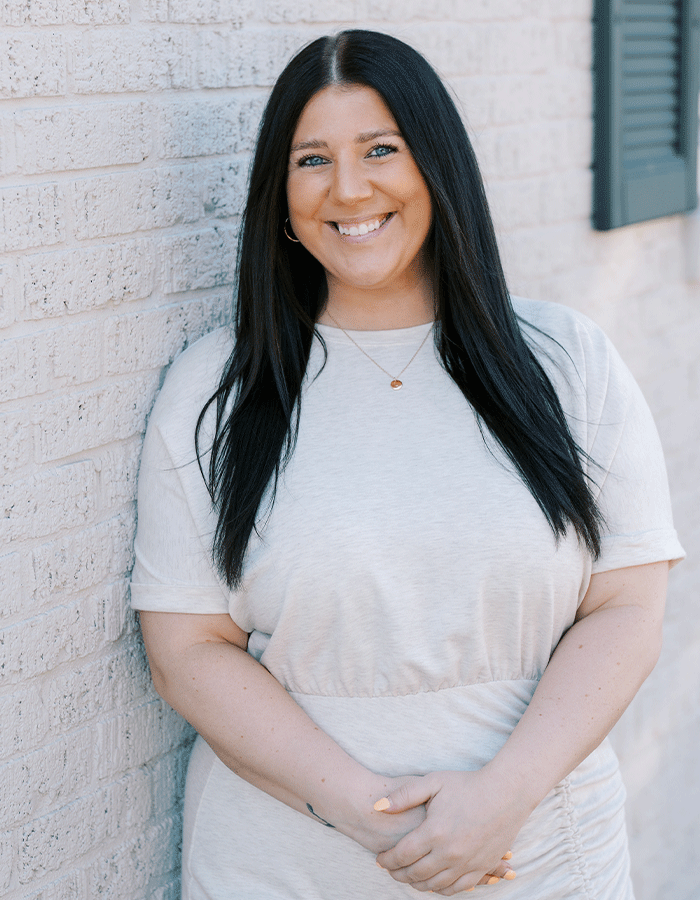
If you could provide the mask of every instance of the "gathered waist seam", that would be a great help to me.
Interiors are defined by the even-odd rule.
[[[507,678],[453,685],[447,685],[432,689],[425,689],[400,693],[374,694],[324,694],[301,690],[285,685],[285,689],[290,693],[306,697],[316,697],[324,699],[353,700],[370,700],[399,699],[407,697],[436,694],[446,691],[459,690],[466,688],[479,687],[512,683],[533,682],[540,682],[541,674],[529,677]]]

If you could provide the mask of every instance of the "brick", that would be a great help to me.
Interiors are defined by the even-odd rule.
[[[104,900],[122,900],[126,897],[135,897],[135,891],[143,891],[143,896],[153,900],[158,895],[150,890],[146,893],[145,889],[150,886],[151,879],[170,872],[180,864],[178,848],[181,825],[179,817],[171,815],[161,822],[149,825],[140,835],[118,848],[107,857],[98,860],[90,866],[87,872],[87,896],[104,898]],[[179,895],[173,895],[173,900],[178,900]]]
[[[147,103],[134,103],[102,103],[53,109],[32,109],[20,111],[14,117],[18,157],[21,161],[22,173],[57,172],[142,162],[150,153],[150,118]]]
[[[540,223],[542,215],[540,179],[521,179],[498,182],[489,186],[488,195],[494,221],[506,224],[511,228],[536,225]]]
[[[48,473],[39,473],[0,487],[0,508],[3,512],[0,522],[0,540],[4,545],[19,539],[42,537],[67,528],[83,525],[94,510],[96,501],[97,474],[93,462],[83,461],[60,466]]]
[[[129,0],[5,0],[0,19],[4,24],[21,25],[28,23],[39,25],[85,24],[121,24],[129,21]]]
[[[165,886],[161,886],[151,894],[149,900],[178,900],[181,896],[181,885],[179,876],[174,876]],[[688,897],[687,900],[693,900],[693,897]]]
[[[198,75],[199,87],[212,87],[269,86],[273,84],[283,67],[301,46],[313,39],[318,34],[307,29],[258,30],[251,27],[238,32],[205,30],[197,34],[198,48]],[[319,29],[318,35],[325,33]]]
[[[7,724],[0,730],[0,759],[25,753],[35,748],[45,740],[49,729],[48,715],[37,686],[33,684],[14,693],[0,696],[0,721]]]
[[[204,231],[168,237],[162,241],[163,277],[162,285],[164,292],[170,294],[230,284],[234,281],[238,233],[234,228],[219,226]]]
[[[124,711],[135,705],[141,705],[145,699],[158,699],[153,687],[150,675],[149,667],[140,633],[136,633],[121,642],[116,646],[120,649],[108,659],[107,666],[109,677],[113,686],[114,706],[115,711]]]
[[[218,298],[195,300],[146,312],[114,317],[107,322],[105,332],[105,373],[110,374],[125,374],[170,363],[186,345],[218,325],[223,319],[222,304]]]
[[[12,174],[17,171],[17,153],[15,127],[12,116],[4,115],[0,117],[0,176]]]
[[[592,173],[587,170],[571,170],[539,179],[541,219],[542,224],[549,224],[555,222],[570,222],[576,219],[584,219],[590,221],[592,205]]]
[[[186,774],[191,745],[195,735],[194,729],[190,728],[185,734],[186,740],[175,749],[162,756],[152,764],[151,773],[151,788],[153,803],[153,814],[156,821],[164,821],[168,815],[179,809],[184,795]],[[178,729],[181,727],[176,723]]]
[[[0,39],[0,97],[11,98],[23,98],[39,96],[60,96],[66,93],[66,54],[62,35],[41,32],[32,34],[18,34],[12,37]]]
[[[114,703],[112,685],[103,659],[97,662],[71,670],[66,674],[55,677],[48,687],[47,693],[51,731],[53,735],[89,725],[112,711]]]
[[[48,815],[33,821],[21,831],[18,859],[18,876],[20,884],[26,884],[50,872],[58,870],[66,859],[76,860],[101,844],[109,838],[123,834],[142,812],[144,801],[140,789],[146,777],[143,773],[134,773],[97,792],[66,805]]]
[[[73,89],[80,94],[132,92],[190,88],[195,87],[195,80],[193,35],[185,31],[138,30],[132,29],[117,31],[91,31],[74,40],[72,44],[73,69],[72,80]]]
[[[127,301],[148,297],[153,290],[155,262],[155,250],[153,242],[149,238],[99,246],[93,248],[51,252],[27,256],[23,261],[23,283],[24,299],[31,317],[35,319],[72,314]]]
[[[101,329],[98,322],[94,321],[71,325],[65,325],[47,333],[47,349],[46,367],[50,369],[52,385],[54,389],[67,386],[88,383],[95,380],[101,372],[102,360]]]
[[[0,556],[0,619],[11,616],[21,609],[25,599],[24,592],[30,593],[32,589],[27,589],[26,581],[24,577],[25,569],[22,558],[18,552],[14,552]]]
[[[134,634],[138,629],[135,611],[131,609],[129,602],[129,584],[127,580],[122,580],[108,587],[104,593],[103,604],[104,638],[109,642],[114,642],[126,634]]]
[[[88,448],[93,448],[143,432],[147,413],[150,409],[157,387],[157,375],[148,374],[138,378],[111,383],[89,390],[77,391],[61,397],[39,403],[34,408],[33,419],[40,427],[40,456],[42,461],[46,462],[84,452]]]
[[[87,896],[85,892],[83,871],[75,870],[66,876],[59,879],[48,884],[36,893],[30,895],[25,895],[28,900],[74,900]]]
[[[301,22],[356,22],[356,3],[351,0],[329,0],[321,4],[311,0],[297,0],[293,4],[285,0],[265,0],[264,10],[266,19],[270,22],[287,24]]]
[[[137,231],[160,228],[196,221],[203,213],[200,181],[202,174],[195,165],[143,170],[82,179],[73,183],[73,202],[76,236],[80,240],[113,235],[128,234]]]
[[[135,436],[130,439],[102,451],[97,459],[97,466],[99,474],[100,485],[101,509],[112,510],[134,502],[136,497],[136,483],[142,442],[140,436]]]
[[[43,364],[45,359],[46,335],[27,335],[0,342],[0,402],[24,398],[32,395],[41,390],[46,390],[48,385],[46,368]]]
[[[0,190],[0,252],[19,250],[56,244],[64,239],[63,206],[63,198],[61,190],[58,185],[48,183],[7,188]]]
[[[592,21],[560,22],[555,25],[555,50],[553,56],[557,63],[562,66],[590,71],[592,60]]]
[[[89,588],[108,580],[112,581],[129,570],[132,562],[132,549],[134,525],[133,518],[122,514],[83,530],[41,545],[33,551],[32,560],[35,578],[35,600],[44,601],[59,592],[74,592]]]
[[[106,720],[97,723],[97,739],[95,750],[98,777],[106,778],[111,774],[114,757],[118,758],[125,769],[143,765],[156,756],[172,750],[184,741],[191,739],[191,727],[165,703],[157,699]]]
[[[0,631],[0,684],[17,684],[56,668],[61,663],[79,659],[98,649],[103,641],[104,625],[103,620],[104,606],[102,602],[92,599],[83,599],[56,608],[28,619]]]
[[[239,27],[246,18],[250,16],[253,10],[253,0],[143,0],[141,8],[142,21],[171,22],[187,24],[232,23]]]
[[[34,451],[29,413],[25,410],[18,410],[0,414],[0,445],[3,449],[0,459],[0,471],[6,473],[17,470],[33,461]]]
[[[0,834],[0,889],[5,890],[9,887],[12,875],[13,864],[15,852],[15,835],[11,832]]]
[[[247,172],[244,164],[238,161],[211,164],[203,168],[200,175],[201,179],[202,202],[205,213],[216,218],[230,218],[241,214],[244,202]]]
[[[22,756],[4,765],[0,770],[0,827],[10,827],[31,816],[40,815],[53,805],[66,803],[89,786],[91,774],[91,758],[95,739],[89,728],[67,737],[63,737],[34,752]]]
[[[159,111],[160,154],[160,158],[176,158],[202,156],[212,156],[216,154],[242,153],[253,149],[264,105],[264,99],[261,95],[244,98],[235,97],[221,101],[188,100],[184,102],[170,103]]]
[[[0,328],[5,328],[14,323],[17,318],[18,302],[18,284],[17,267],[12,261],[0,263]]]

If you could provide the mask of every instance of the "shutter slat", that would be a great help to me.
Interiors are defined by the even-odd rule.
[[[639,75],[631,76],[621,77],[623,97],[629,94],[642,93],[677,93],[678,86],[677,80],[670,75]]]
[[[675,57],[667,57],[648,56],[637,58],[624,58],[622,65],[623,75],[629,75],[648,74],[653,76],[660,75],[668,75],[675,79],[679,66],[679,60]]]
[[[655,3],[645,4],[627,2],[623,4],[624,8],[624,16],[629,23],[638,20],[667,21],[677,17],[678,13],[674,3]]]
[[[646,145],[648,146],[663,145],[672,147],[677,139],[677,127],[650,127],[643,129],[632,129],[625,131],[622,144],[623,148],[623,152],[628,148],[637,147]]]
[[[643,129],[663,126],[676,127],[677,111],[676,107],[668,109],[659,109],[639,111],[632,113],[623,114],[623,128],[625,133],[634,129]]]
[[[655,35],[653,37],[630,40],[625,40],[623,44],[623,58],[642,56],[676,56],[678,48],[677,42],[671,34],[668,38]]]

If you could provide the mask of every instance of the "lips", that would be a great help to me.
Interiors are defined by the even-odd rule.
[[[386,223],[393,213],[388,213],[381,217],[369,218],[362,221],[349,223],[335,222],[331,223],[338,231],[341,235],[350,236],[362,236],[377,230]]]

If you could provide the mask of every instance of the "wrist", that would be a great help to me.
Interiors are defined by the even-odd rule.
[[[485,780],[490,796],[499,797],[503,808],[507,810],[507,815],[523,822],[531,814],[547,793],[548,789],[542,793],[537,781],[529,767],[522,765],[513,765],[510,760],[502,758],[500,753],[481,769],[481,774]]]

